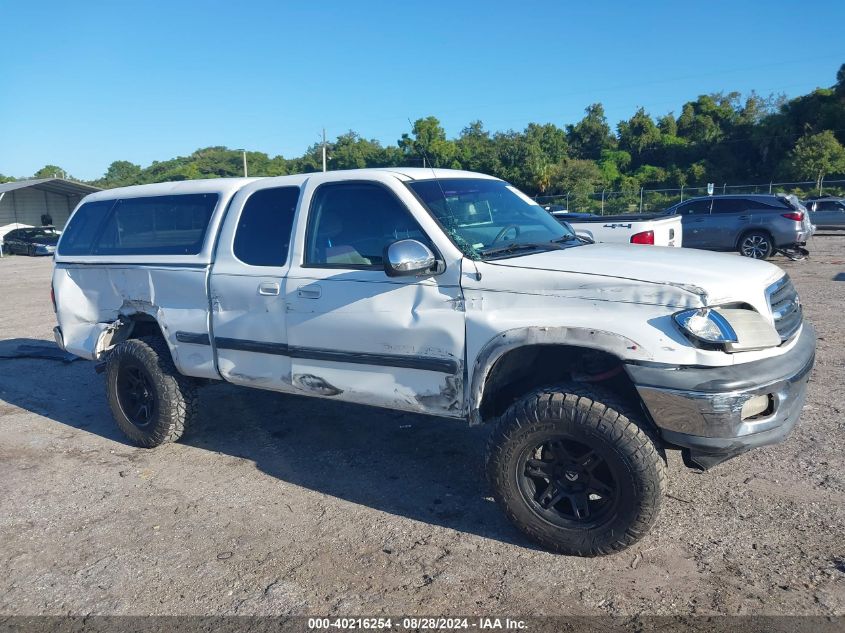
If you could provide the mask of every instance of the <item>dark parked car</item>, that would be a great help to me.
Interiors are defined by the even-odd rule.
[[[794,257],[805,254],[804,246],[814,231],[807,210],[796,197],[780,195],[728,195],[692,198],[669,208],[665,214],[681,215],[683,230],[683,247],[722,251],[737,251],[747,257],[766,259],[778,250]]]
[[[809,212],[811,221],[818,229],[831,230],[845,230],[845,198],[835,197],[815,197],[807,199],[804,203]]]
[[[3,237],[3,253],[32,255],[53,255],[61,233],[52,227],[32,227],[12,230]]]

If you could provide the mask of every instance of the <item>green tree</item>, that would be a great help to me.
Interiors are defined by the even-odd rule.
[[[498,158],[495,144],[489,132],[485,130],[481,121],[477,120],[472,122],[462,130],[456,142],[456,158],[463,169],[493,174],[502,171]]]
[[[790,155],[792,167],[796,176],[800,178],[814,178],[817,186],[821,191],[823,178],[830,173],[838,174],[845,173],[845,150],[830,130],[819,133],[802,137],[796,144]]]
[[[602,104],[596,103],[585,108],[585,117],[575,125],[568,125],[566,129],[567,138],[572,149],[578,158],[594,160],[599,159],[603,150],[615,147],[616,140],[608,124]]]
[[[621,187],[625,177],[624,175],[631,163],[632,159],[631,155],[627,151],[621,150],[604,150],[598,163],[599,168],[602,173],[602,179],[605,184],[614,187]]]
[[[447,140],[445,131],[436,117],[430,116],[414,122],[411,135],[404,133],[398,143],[400,148],[405,154],[408,164],[421,166],[425,157],[427,157],[426,164],[431,166],[445,168],[460,166],[456,159],[457,155],[457,149],[454,141]]]
[[[119,160],[111,163],[103,177],[95,182],[96,186],[107,188],[132,185],[137,184],[141,184],[142,180],[141,178],[142,170],[141,166],[124,160]]]
[[[330,157],[330,164],[332,169],[349,169],[386,166],[385,162],[386,156],[384,149],[378,141],[363,139],[351,129],[348,133],[338,136],[335,142],[331,144],[329,151]]]
[[[662,134],[660,129],[642,107],[627,121],[623,121],[618,124],[619,147],[629,153],[635,165],[640,165],[652,158],[655,152],[660,146]]]
[[[605,184],[602,172],[594,161],[579,159],[567,159],[556,166],[552,180],[551,193],[570,193],[570,207],[575,208],[588,208],[596,188],[602,188]]]
[[[54,178],[58,177],[59,178],[66,176],[66,172],[59,166],[48,164],[37,171],[33,176],[34,179]]]

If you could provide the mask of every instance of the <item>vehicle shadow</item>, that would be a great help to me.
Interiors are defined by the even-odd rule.
[[[509,522],[491,498],[483,469],[483,449],[489,427],[468,427],[464,422],[301,396],[280,394],[219,383],[200,389],[200,413],[198,421],[180,443],[249,460],[265,474],[312,490],[392,514],[524,547],[534,548]],[[68,364],[45,360],[0,360],[0,399],[64,425],[130,446],[113,422],[106,400],[103,376],[95,374],[93,364],[85,361]],[[21,344],[44,343],[30,339],[0,340],[0,352]]]

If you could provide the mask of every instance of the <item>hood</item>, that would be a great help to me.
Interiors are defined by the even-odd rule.
[[[696,249],[599,243],[479,263],[491,277],[480,285],[514,292],[546,294],[561,292],[570,295],[574,292],[593,293],[597,299],[689,307],[739,301],[744,301],[768,311],[760,302],[765,302],[765,289],[785,273],[773,264],[736,255],[716,253]],[[534,271],[531,275],[513,274],[520,271]]]

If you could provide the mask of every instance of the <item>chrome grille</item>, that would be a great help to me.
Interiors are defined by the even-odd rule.
[[[800,328],[803,318],[803,312],[798,295],[788,275],[784,275],[781,279],[768,287],[766,291],[774,321],[774,325],[782,340],[787,340]]]

